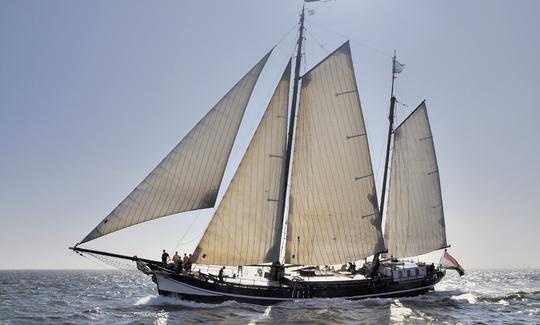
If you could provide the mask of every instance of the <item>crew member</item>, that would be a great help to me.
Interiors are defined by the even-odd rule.
[[[180,257],[177,251],[176,251],[172,259],[173,259],[173,261],[175,264],[176,266],[180,260]]]
[[[170,258],[169,259],[169,254],[167,253],[165,249],[163,249],[162,257],[161,257],[163,265],[163,266],[167,266],[167,264]]]
[[[218,276],[220,282],[223,282],[223,275],[225,268],[225,266],[223,266],[220,270]]]

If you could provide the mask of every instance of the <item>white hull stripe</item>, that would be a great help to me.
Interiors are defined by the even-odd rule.
[[[201,294],[199,296],[221,296],[225,297],[246,298],[258,300],[276,300],[287,301],[303,299],[314,299],[312,298],[286,298],[254,296],[247,295],[229,294],[224,294],[221,292],[213,291],[196,287],[173,279],[168,279],[170,281],[175,282],[180,286],[185,286],[190,288],[190,291],[200,291],[208,294],[207,295]],[[335,298],[351,299],[368,298],[372,297],[385,296],[396,294],[404,293],[427,289],[432,289],[435,285],[430,285],[428,286],[420,287],[411,289],[392,291],[380,293],[352,296],[337,297]],[[178,292],[170,291],[174,293],[183,294],[179,290]],[[159,283],[158,286],[159,289]]]

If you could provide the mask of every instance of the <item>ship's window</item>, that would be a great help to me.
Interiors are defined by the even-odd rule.
[[[410,270],[407,270],[407,277],[410,277]]]
[[[398,278],[401,278],[402,276],[402,272],[400,271],[398,271]]]
[[[416,276],[419,276],[420,272],[419,269],[414,270],[416,271]]]

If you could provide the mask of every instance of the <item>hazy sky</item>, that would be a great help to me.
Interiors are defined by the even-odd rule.
[[[1,0],[0,10],[0,268],[88,268],[96,266],[66,249],[80,240],[120,202],[244,73],[297,24],[301,0],[99,1],[28,1]],[[399,121],[423,99],[427,101],[438,156],[450,251],[466,268],[540,267],[540,205],[540,137],[537,130],[540,108],[536,97],[540,94],[540,1],[339,0],[308,5],[316,13],[308,17],[306,49],[307,69],[346,40],[350,39],[376,176],[380,186],[382,175],[390,86],[391,57],[394,48],[398,50],[398,61],[407,64],[397,83],[397,99],[410,107],[399,107]],[[212,209],[164,218],[126,229],[87,244],[91,247],[157,259],[162,248],[188,253],[194,249],[212,214]],[[280,42],[264,70],[244,118],[225,178],[226,185],[239,161],[291,52],[296,34],[294,30]]]

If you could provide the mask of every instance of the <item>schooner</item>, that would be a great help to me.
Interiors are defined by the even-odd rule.
[[[444,216],[438,166],[426,105],[424,101],[398,126],[394,128],[394,112],[393,77],[389,117],[390,121],[381,201],[379,206],[365,125],[362,113],[349,43],[345,43],[307,72],[300,76],[305,9],[301,9],[296,57],[288,62],[244,156],[193,255],[191,270],[179,272],[162,262],[83,248],[82,244],[130,226],[178,213],[214,207],[228,160],[247,105],[258,78],[272,51],[255,64],[123,201],[72,249],[80,254],[90,253],[135,261],[139,269],[153,278],[160,294],[198,301],[218,302],[230,299],[260,303],[270,303],[298,299],[339,297],[350,299],[415,295],[429,292],[445,275],[444,267],[404,261],[403,259],[447,248]],[[365,259],[362,268],[341,272],[334,271],[330,266]],[[446,253],[449,268],[462,268]],[[382,219],[385,202],[387,207],[384,236]],[[400,66],[393,56],[393,75]],[[227,276],[217,274],[224,266]],[[386,186],[389,197],[385,200]]]

